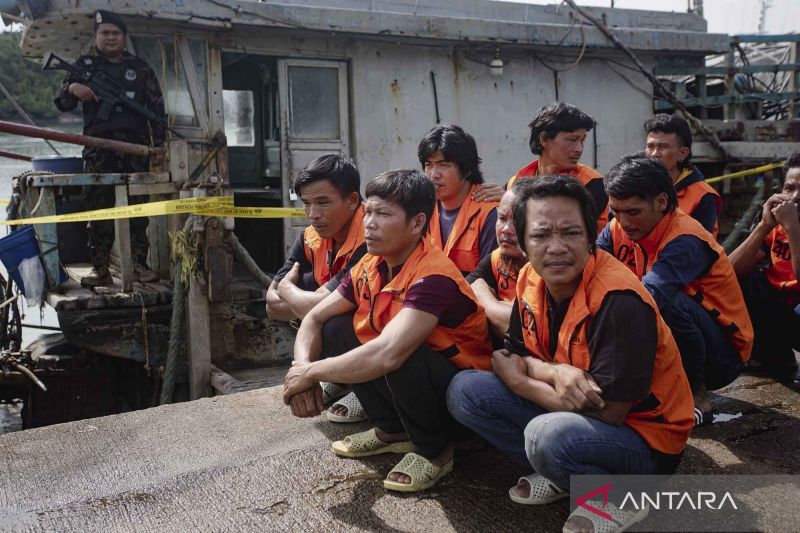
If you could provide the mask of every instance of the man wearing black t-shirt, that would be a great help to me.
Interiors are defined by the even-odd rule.
[[[568,496],[571,474],[654,474],[675,471],[693,423],[693,401],[678,349],[652,298],[629,269],[606,252],[595,249],[596,217],[593,200],[587,190],[570,176],[548,176],[524,183],[513,208],[516,233],[530,263],[520,271],[505,349],[493,352],[493,372],[461,371],[450,384],[447,397],[450,414],[510,456],[533,467],[535,473],[521,478],[508,492],[514,502],[530,505],[546,504]],[[573,513],[565,525],[565,531],[588,530],[587,519]],[[619,527],[627,527],[644,517],[616,509]]]

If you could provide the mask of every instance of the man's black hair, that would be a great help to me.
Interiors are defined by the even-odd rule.
[[[482,184],[484,180],[480,167],[481,159],[478,155],[476,143],[473,137],[457,125],[439,125],[432,128],[421,141],[418,147],[418,158],[424,169],[425,161],[436,152],[441,152],[445,160],[455,163],[463,177],[472,184]]]
[[[638,197],[650,201],[663,192],[667,195],[667,213],[677,208],[677,196],[671,176],[661,161],[647,158],[636,155],[630,155],[622,158],[608,173],[604,179],[604,186],[608,196],[622,200],[634,197]]]
[[[647,134],[654,133],[672,133],[676,135],[682,147],[689,148],[689,154],[679,164],[679,168],[683,168],[688,165],[691,158],[692,137],[691,130],[687,121],[675,115],[661,113],[656,115],[645,122],[644,127]]]
[[[366,186],[365,195],[368,198],[375,196],[398,205],[405,211],[408,220],[420,213],[425,214],[426,220],[423,230],[423,234],[427,233],[428,226],[433,212],[436,199],[436,192],[432,181],[418,170],[401,169],[384,172],[371,179]]]
[[[795,168],[800,168],[800,150],[791,154],[787,159],[784,165],[785,170],[789,170]]]
[[[531,132],[529,143],[532,153],[539,155],[543,149],[539,138],[543,132],[548,140],[554,138],[560,132],[570,132],[580,129],[591,131],[595,125],[594,119],[590,116],[571,104],[559,103],[553,103],[541,108],[528,125]]]
[[[358,193],[360,198],[360,175],[352,160],[345,156],[337,153],[332,153],[320,156],[311,162],[299,172],[294,184],[295,193],[299,196],[303,187],[312,183],[324,180],[328,180],[334,188],[336,188],[342,198],[346,198],[354,192]]]
[[[533,180],[523,180],[518,188],[514,184],[514,191],[516,195],[513,206],[513,220],[518,242],[525,252],[527,214],[528,199],[541,199],[551,197],[565,197],[578,201],[591,252],[595,251],[595,241],[597,233],[597,208],[592,196],[585,187],[572,176],[564,175],[541,176]]]

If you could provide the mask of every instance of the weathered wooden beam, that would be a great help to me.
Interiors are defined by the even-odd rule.
[[[130,234],[130,221],[127,217],[114,220],[115,228],[115,245],[119,252],[120,265],[119,266],[122,284],[122,290],[125,292],[132,292],[133,288],[134,276]],[[127,185],[115,185],[116,207],[124,207],[128,205],[128,196]]]
[[[659,65],[654,68],[655,75],[705,75],[710,76],[717,75],[721,76],[728,75],[732,75],[736,73],[765,73],[789,72],[800,71],[800,63],[783,63],[785,64],[721,66],[710,67],[700,66],[679,66]]]

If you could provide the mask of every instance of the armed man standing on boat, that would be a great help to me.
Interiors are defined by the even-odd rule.
[[[95,14],[94,30],[95,46],[90,54],[79,57],[74,65],[83,71],[102,72],[123,87],[128,97],[145,107],[159,117],[165,117],[164,102],[158,80],[153,70],[142,60],[125,51],[127,28],[121,16],[100,9]],[[74,75],[68,74],[54,100],[57,108],[62,111],[72,111],[81,101],[84,123],[83,134],[109,139],[147,145],[161,145],[165,139],[164,126],[148,119],[126,106],[116,105],[105,121],[100,117],[101,100],[89,86],[78,82]],[[89,288],[111,284],[113,280],[109,270],[110,250],[115,238],[113,220],[91,221],[88,228],[92,267],[91,275],[81,278],[81,284]],[[149,160],[144,157],[122,154],[108,150],[87,147],[83,149],[84,168],[87,173],[120,173],[145,172],[149,170]],[[131,219],[131,245],[134,257],[134,272],[138,280],[144,282],[158,280],[158,275],[147,266],[148,243],[146,233],[148,220],[145,216]],[[115,203],[114,187],[98,185],[88,187],[84,209],[91,210],[113,207]],[[148,197],[131,197],[131,204],[146,202]]]

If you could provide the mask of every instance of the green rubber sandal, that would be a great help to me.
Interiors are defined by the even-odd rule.
[[[404,441],[392,443],[387,443],[380,440],[376,434],[375,428],[363,432],[357,433],[346,437],[342,440],[333,442],[331,448],[335,454],[342,457],[355,458],[364,457],[387,453],[406,453],[411,452],[416,448],[411,441]]]
[[[434,485],[442,478],[451,472],[453,468],[453,459],[441,467],[437,467],[426,458],[415,453],[407,453],[403,459],[388,473],[397,473],[409,476],[411,479],[411,483],[407,484],[391,480],[387,477],[383,482],[385,488],[391,490],[403,492],[416,492],[426,490],[430,488]]]

